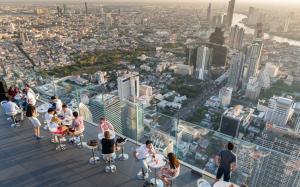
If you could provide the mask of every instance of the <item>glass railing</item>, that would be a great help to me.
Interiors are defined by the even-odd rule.
[[[128,101],[120,100],[118,96],[107,92],[99,85],[94,85],[78,86],[66,80],[54,81],[40,86],[35,86],[34,90],[39,93],[40,99],[44,100],[48,100],[51,95],[56,95],[71,108],[78,111],[90,123],[97,125],[101,117],[104,117],[112,123],[118,133],[140,143],[144,142],[148,139],[152,140],[157,150],[164,154],[170,152],[174,152],[181,161],[187,166],[210,177],[215,177],[217,170],[217,166],[215,162],[215,158],[221,150],[225,149],[226,144],[230,141],[235,144],[234,152],[237,156],[237,170],[231,174],[231,181],[238,185],[244,183],[250,186],[260,187],[283,186],[300,186],[300,149],[298,145],[282,151],[275,147],[288,147],[284,141],[271,141],[263,136],[259,139],[253,142],[249,142],[223,134],[219,132],[179,119],[180,115],[170,116],[165,115],[159,112],[154,108],[145,108],[140,104]]]

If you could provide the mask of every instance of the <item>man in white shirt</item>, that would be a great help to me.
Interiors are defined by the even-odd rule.
[[[154,147],[152,141],[148,140],[147,140],[145,144],[140,146],[139,149],[138,147],[134,153],[134,157],[138,160],[141,165],[142,171],[142,179],[147,179],[149,176],[148,172],[149,170],[146,160],[149,157],[155,155],[155,152]]]
[[[73,113],[71,109],[69,108],[67,108],[69,107],[65,104],[62,105],[62,110],[60,114],[61,115],[63,119],[72,119],[73,117]]]
[[[29,104],[33,106],[35,106],[36,102],[35,94],[32,92],[34,91],[30,91],[29,88],[25,88],[26,96],[26,100],[27,104]]]
[[[45,113],[44,117],[46,124],[44,127],[44,130],[47,130],[49,127],[52,119],[55,113],[55,110],[53,108],[49,108],[47,113]]]
[[[53,107],[57,113],[58,114],[60,114],[62,110],[62,105],[63,105],[61,100],[57,98],[59,97],[56,96],[52,96],[51,98],[51,102],[53,105]]]
[[[8,96],[7,101],[8,101],[4,106],[5,113],[9,116],[11,116],[15,123],[17,121],[15,117],[18,115],[19,115],[20,120],[23,120],[23,113],[17,105],[17,104],[12,101],[12,97],[10,96]],[[13,125],[15,125],[14,123]]]

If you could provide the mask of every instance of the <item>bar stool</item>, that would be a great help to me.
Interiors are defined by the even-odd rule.
[[[109,165],[105,167],[105,172],[108,173],[110,172],[113,173],[116,171],[116,166],[112,164],[113,161],[116,156],[115,153],[110,153],[112,154],[102,154],[104,160],[109,163]]]
[[[197,187],[211,187],[210,183],[209,183],[204,179],[198,179],[197,182]]]
[[[90,150],[91,148],[92,153],[92,157],[89,159],[89,163],[92,164],[96,164],[100,159],[99,157],[95,156],[95,149],[98,149],[99,148],[98,143],[97,141],[89,140],[87,144],[87,146]]]
[[[121,148],[121,153],[118,157],[119,160],[123,161],[128,160],[129,157],[128,154],[124,153],[124,146],[127,141],[127,140],[126,138],[124,142],[117,143],[117,146],[118,144]]]
[[[61,143],[61,139],[64,135],[60,133],[52,133],[56,138],[57,136],[58,142],[58,147],[57,145],[56,150],[63,151],[66,149],[66,145]]]

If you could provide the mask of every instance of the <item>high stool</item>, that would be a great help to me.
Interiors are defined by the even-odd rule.
[[[16,117],[17,113],[7,112],[6,114],[9,118],[6,119],[13,122],[14,123],[10,126],[13,127],[17,126]]]
[[[56,150],[63,151],[66,149],[66,145],[61,143],[61,138],[65,135],[61,134],[52,133],[56,138],[57,136],[58,142],[58,147],[57,145]]]
[[[129,157],[128,154],[124,153],[124,146],[127,141],[127,139],[123,142],[117,143],[117,146],[118,144],[121,148],[121,153],[118,157],[119,160],[123,161],[128,160]]]
[[[109,163],[109,165],[105,167],[105,172],[107,173],[111,172],[112,173],[116,171],[116,166],[112,164],[113,160],[115,157],[115,153],[110,153],[112,154],[102,154],[104,160]]]
[[[198,179],[197,182],[197,187],[211,187],[210,183],[209,183],[204,179]]]
[[[87,146],[90,150],[91,148],[92,153],[92,157],[89,159],[89,163],[92,164],[96,164],[100,159],[99,157],[95,156],[95,149],[98,149],[99,145],[98,147],[98,143],[96,140],[96,143],[92,145],[89,143],[91,142],[90,140],[87,144]]]
[[[81,149],[82,147],[83,149],[83,135],[84,137],[83,132],[80,133],[75,135],[73,135],[73,139],[75,139],[74,142],[75,142],[77,147]],[[79,136],[80,143],[79,141],[79,145],[76,141]]]

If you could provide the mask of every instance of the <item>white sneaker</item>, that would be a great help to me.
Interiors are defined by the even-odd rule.
[[[48,130],[48,126],[44,126],[43,128],[45,131]]]
[[[67,141],[65,137],[60,138],[61,141],[63,142]]]
[[[11,126],[13,129],[16,125],[17,124],[12,124]]]

